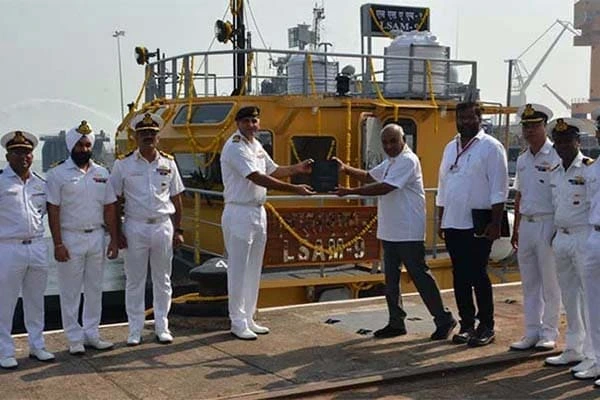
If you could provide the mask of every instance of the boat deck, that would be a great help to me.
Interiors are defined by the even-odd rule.
[[[557,369],[542,367],[542,358],[552,353],[512,352],[507,350],[510,342],[522,335],[522,305],[521,288],[517,283],[495,287],[497,339],[492,345],[476,349],[454,345],[450,341],[432,342],[428,338],[434,326],[419,297],[413,294],[404,296],[408,334],[397,338],[375,340],[371,333],[385,324],[387,314],[383,297],[375,298],[266,309],[259,310],[258,321],[271,328],[271,333],[250,342],[235,340],[229,332],[227,319],[171,316],[171,326],[176,339],[170,346],[154,343],[151,322],[147,322],[142,345],[133,348],[125,346],[127,328],[124,324],[101,327],[102,336],[117,343],[115,349],[105,352],[90,350],[82,357],[70,356],[66,350],[66,341],[61,331],[46,334],[47,348],[56,352],[57,361],[45,364],[28,359],[26,336],[15,335],[19,368],[13,371],[0,371],[0,398],[5,399],[187,399],[301,397],[318,394],[326,397],[334,392],[356,386],[380,385],[416,381],[453,372],[536,361],[536,365],[556,377]],[[571,387],[591,396],[594,390],[590,382],[574,382],[565,368],[560,375]],[[453,292],[444,290],[445,303],[454,311]],[[443,387],[438,394],[428,393],[436,398],[444,398]],[[515,387],[517,397],[530,397]],[[565,329],[563,317],[561,332]]]

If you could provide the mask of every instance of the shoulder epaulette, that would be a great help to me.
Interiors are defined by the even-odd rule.
[[[588,166],[594,163],[594,159],[590,158],[584,157],[582,162],[583,162],[584,165]]]
[[[67,160],[65,159],[60,161],[55,162],[50,165],[50,168],[53,168],[64,163]]]
[[[528,148],[526,148],[522,150],[520,150],[522,151],[518,154],[521,155],[527,152],[528,150]]]
[[[232,141],[233,143],[237,143],[241,141],[241,137],[239,135],[235,135],[234,137],[233,135]]]
[[[556,165],[549,170],[552,171],[553,171],[557,169],[560,165],[560,163]]]
[[[120,160],[128,157],[134,154],[135,150],[133,150],[128,153],[124,155],[121,154],[116,158]]]
[[[41,176],[41,175],[34,171],[32,171],[33,176],[34,175],[41,180],[45,182],[46,182],[46,179]]]
[[[159,154],[164,157],[170,160],[174,160],[174,156],[170,154],[163,151],[160,151],[159,149]]]
[[[105,164],[94,159],[93,158],[94,163],[98,165],[98,166],[102,166],[102,167],[106,168],[106,165]]]

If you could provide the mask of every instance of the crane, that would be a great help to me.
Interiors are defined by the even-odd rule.
[[[571,110],[571,105],[561,96],[555,91],[546,83],[545,82],[542,86],[548,90],[563,106],[569,110]]]
[[[580,36],[580,32],[576,31],[571,22],[558,19],[549,26],[547,30],[543,33],[515,59],[507,60],[510,69],[509,76],[509,98],[508,96],[509,105],[515,106],[519,106],[526,103],[526,91],[544,63],[563,35],[567,30],[576,36]],[[530,73],[521,58],[536,44],[556,25],[563,27]]]

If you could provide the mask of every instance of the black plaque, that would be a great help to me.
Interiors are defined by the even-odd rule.
[[[386,32],[397,31],[407,32],[416,30],[421,31],[430,31],[430,8],[374,4],[364,4],[361,8],[361,28],[363,36],[387,36],[384,32],[381,32],[380,26]],[[371,12],[375,15],[376,23],[373,19]]]
[[[325,193],[332,191],[338,186],[338,163],[334,160],[320,160],[314,162],[312,165],[312,172],[310,178],[310,185],[316,192]]]

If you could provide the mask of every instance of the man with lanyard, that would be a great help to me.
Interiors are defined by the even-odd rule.
[[[590,206],[590,212],[588,221],[590,225],[590,233],[583,246],[583,277],[584,295],[588,311],[589,321],[588,332],[591,340],[595,359],[600,361],[600,314],[596,309],[600,295],[600,164],[597,160],[585,169],[584,173],[584,177],[586,184],[586,196]],[[600,109],[596,109],[592,114],[593,119],[596,124],[596,136],[600,145]],[[589,375],[595,375],[597,380],[593,383],[596,387],[600,387],[600,370],[597,366],[595,371],[590,371]]]
[[[456,114],[456,122],[458,134],[445,148],[439,171],[438,193],[436,201],[441,222],[438,234],[444,239],[452,261],[454,290],[456,302],[461,320],[461,327],[459,333],[454,335],[452,341],[457,344],[468,343],[469,346],[485,346],[495,339],[493,297],[491,284],[487,271],[488,260],[493,241],[500,237],[501,221],[508,190],[507,161],[505,151],[501,143],[481,129],[481,108],[476,102],[457,103]],[[482,227],[481,232],[475,232],[475,222]],[[477,303],[477,314],[473,300],[473,288]],[[475,330],[475,318],[479,319],[479,324]],[[490,218],[483,220],[481,211]],[[475,221],[474,215],[481,219]]]
[[[75,355],[84,354],[86,346],[101,350],[113,348],[113,343],[101,339],[99,335],[99,326],[101,317],[105,242],[105,225],[110,236],[107,255],[110,260],[118,256],[118,246],[116,220],[116,196],[108,180],[109,174],[105,168],[95,163],[91,158],[95,135],[85,120],[80,125],[68,131],[65,136],[67,148],[71,156],[49,171],[47,175],[48,200],[48,218],[54,244],[54,257],[59,264],[57,268],[63,329],[69,343],[69,353]],[[78,321],[82,288],[84,296],[82,326]]]
[[[137,149],[122,159],[115,162],[110,179],[116,195],[124,201],[124,224],[120,233],[120,248],[127,248],[125,255],[126,295],[126,308],[129,326],[128,346],[138,346],[141,342],[141,335],[145,318],[145,292],[147,273],[149,263],[152,278],[153,294],[154,329],[157,341],[162,344],[172,343],[173,338],[168,325],[168,314],[170,309],[172,292],[171,279],[173,248],[183,244],[183,231],[181,227],[182,209],[181,193],[185,190],[173,156],[158,150],[159,132],[163,124],[162,118],[146,112],[135,117],[129,126],[136,132]]]
[[[12,131],[2,136],[0,143],[7,151],[6,158],[9,165],[4,171],[0,170],[0,253],[3,259],[0,265],[0,367],[4,369],[15,369],[18,365],[15,355],[15,347],[11,334],[15,309],[19,295],[22,292],[25,327],[28,333],[30,357],[43,361],[51,361],[55,358],[53,354],[46,351],[43,335],[44,321],[44,293],[46,288],[48,272],[48,248],[43,236],[44,232],[43,217],[46,212],[46,182],[32,171],[33,151],[38,142],[36,136],[23,131]]]
[[[388,124],[381,131],[382,146],[388,158],[369,171],[354,168],[335,158],[343,172],[358,180],[368,184],[355,188],[338,187],[334,193],[340,196],[353,194],[378,196],[378,218],[377,237],[383,242],[386,295],[389,316],[389,322],[385,327],[374,332],[374,336],[378,338],[392,337],[406,334],[405,320],[407,313],[403,310],[400,292],[400,271],[403,263],[434,320],[437,330],[431,334],[431,340],[446,340],[457,323],[448,309],[444,307],[436,281],[425,261],[425,195],[420,162],[418,158],[405,143],[403,128],[396,124]]]
[[[279,180],[293,175],[311,172],[312,159],[306,160],[291,166],[277,166],[255,136],[260,127],[260,111],[257,106],[240,107],[235,117],[238,129],[225,143],[220,159],[223,177],[225,206],[222,217],[223,236],[227,253],[228,303],[232,334],[241,340],[255,340],[258,334],[268,334],[269,329],[254,322],[263,259],[266,242],[266,212],[263,206],[266,200],[266,190],[270,189],[290,192],[300,195],[315,194],[307,184],[296,185]]]
[[[579,149],[579,132],[583,125],[581,120],[566,118],[560,118],[549,124],[548,129],[551,132],[555,148],[561,160],[551,171],[551,187],[555,214],[554,218],[556,233],[552,243],[555,255],[558,278],[567,321],[567,330],[565,336],[565,349],[562,354],[545,359],[547,365],[562,366],[579,362],[571,369],[576,379],[594,379],[597,374],[591,339],[587,331],[588,321],[583,282],[583,258],[585,250],[585,242],[590,233],[589,216],[590,207],[586,197],[587,186],[584,175],[592,160],[583,156]]]
[[[560,292],[551,242],[554,232],[554,212],[550,182],[550,170],[561,161],[551,142],[547,137],[545,127],[552,113],[547,107],[537,104],[528,104],[519,108],[517,112],[521,119],[523,139],[528,143],[528,148],[517,159],[516,177],[514,187],[517,192],[515,198],[515,222],[511,243],[516,250],[522,285],[525,329],[525,335],[518,341],[510,345],[511,350],[527,350],[533,348],[543,351],[554,349],[558,331],[560,307]]]

